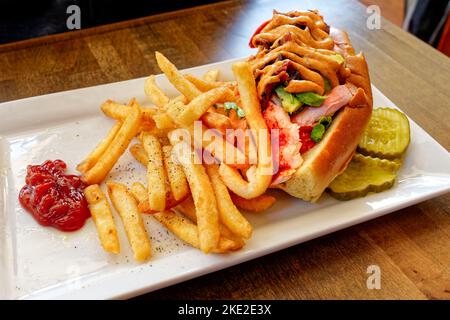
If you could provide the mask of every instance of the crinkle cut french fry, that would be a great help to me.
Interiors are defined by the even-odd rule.
[[[112,213],[108,202],[105,196],[101,190],[98,184],[94,184],[85,188],[84,192],[91,215],[96,226],[100,241],[104,251],[116,254],[120,253],[120,245],[118,236]]]
[[[121,122],[116,122],[114,126],[110,130],[106,138],[101,141],[95,148],[81,163],[77,165],[77,170],[82,173],[84,173],[91,169],[99,159],[102,156],[117,134],[121,126]]]
[[[118,183],[108,182],[107,185],[109,195],[114,207],[119,214],[123,223],[129,243],[134,253],[134,256],[137,261],[146,261],[151,255],[151,248],[150,241],[148,236],[141,216],[139,212],[135,198],[130,194],[125,186]]]
[[[132,99],[131,106],[132,106],[128,115],[125,119],[121,127],[111,142],[96,163],[87,172],[83,173],[83,180],[88,184],[94,184],[102,182],[118,160],[128,147],[129,144],[138,131],[141,120],[141,110],[136,100]]]

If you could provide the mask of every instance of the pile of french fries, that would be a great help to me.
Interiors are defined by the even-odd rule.
[[[105,115],[117,121],[107,135],[77,167],[86,183],[85,195],[104,250],[116,254],[120,253],[120,245],[111,207],[100,187],[118,160],[127,149],[146,171],[147,186],[135,181],[130,189],[119,183],[111,181],[106,182],[109,197],[123,224],[130,245],[137,261],[147,260],[151,255],[151,245],[141,214],[149,214],[166,228],[186,243],[207,253],[224,253],[239,250],[252,235],[253,227],[240,210],[258,212],[266,210],[274,204],[275,198],[265,193],[271,183],[273,168],[271,153],[270,136],[262,133],[266,126],[262,117],[254,79],[249,65],[244,62],[233,64],[233,70],[236,82],[218,81],[219,70],[210,70],[201,78],[182,73],[164,56],[156,51],[157,63],[170,82],[181,94],[175,98],[168,97],[157,85],[153,75],[146,80],[144,90],[151,103],[152,107],[142,107],[134,98],[126,105],[109,100],[102,104],[101,109]],[[215,135],[213,140],[205,134],[191,142],[181,139],[176,130],[184,129],[191,134],[198,123],[203,128],[214,129]],[[245,151],[240,148],[235,138],[227,136],[229,129],[252,129],[253,136],[244,138]],[[217,108],[217,104],[237,102],[246,115],[239,117],[234,109]],[[207,151],[214,160],[210,163],[204,163],[198,154]],[[233,151],[232,159],[225,154],[226,148]],[[255,157],[248,150],[256,152]]]

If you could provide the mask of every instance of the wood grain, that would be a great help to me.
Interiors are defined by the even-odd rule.
[[[250,36],[259,24],[271,16],[272,9],[281,10],[318,8],[329,24],[348,31],[354,46],[366,54],[373,83],[449,151],[450,145],[450,119],[449,115],[450,95],[450,59],[384,19],[380,30],[367,30],[365,8],[355,1],[302,1],[300,8],[296,0],[281,1],[229,1],[90,29],[0,46],[0,102],[77,88],[141,77],[158,71],[153,54],[156,49],[163,52],[179,67],[184,68],[252,54],[247,44]],[[139,297],[143,299],[241,299],[450,299],[450,195],[447,194],[363,224],[233,267]],[[369,291],[366,286],[366,268],[372,264],[378,264],[382,271],[382,289]]]

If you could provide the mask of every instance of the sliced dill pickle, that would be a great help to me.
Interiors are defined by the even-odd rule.
[[[370,192],[381,192],[392,187],[396,178],[397,172],[400,166],[400,161],[394,161],[366,156],[356,153],[345,171],[334,179],[327,190],[333,197],[339,200],[349,200],[367,195]]]
[[[394,159],[399,157],[404,153],[410,142],[410,130],[408,118],[401,112],[392,108],[380,108],[374,109],[369,123],[358,146],[358,151],[365,155],[388,159]]]

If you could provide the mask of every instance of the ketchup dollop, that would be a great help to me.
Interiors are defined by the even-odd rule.
[[[30,212],[41,225],[54,227],[62,231],[74,231],[81,228],[90,216],[90,214],[83,191],[85,185],[78,175],[65,175],[66,163],[61,160],[48,160],[40,165],[31,165],[27,166],[27,174],[25,180],[26,185],[21,190],[19,194],[19,200],[23,207]]]

